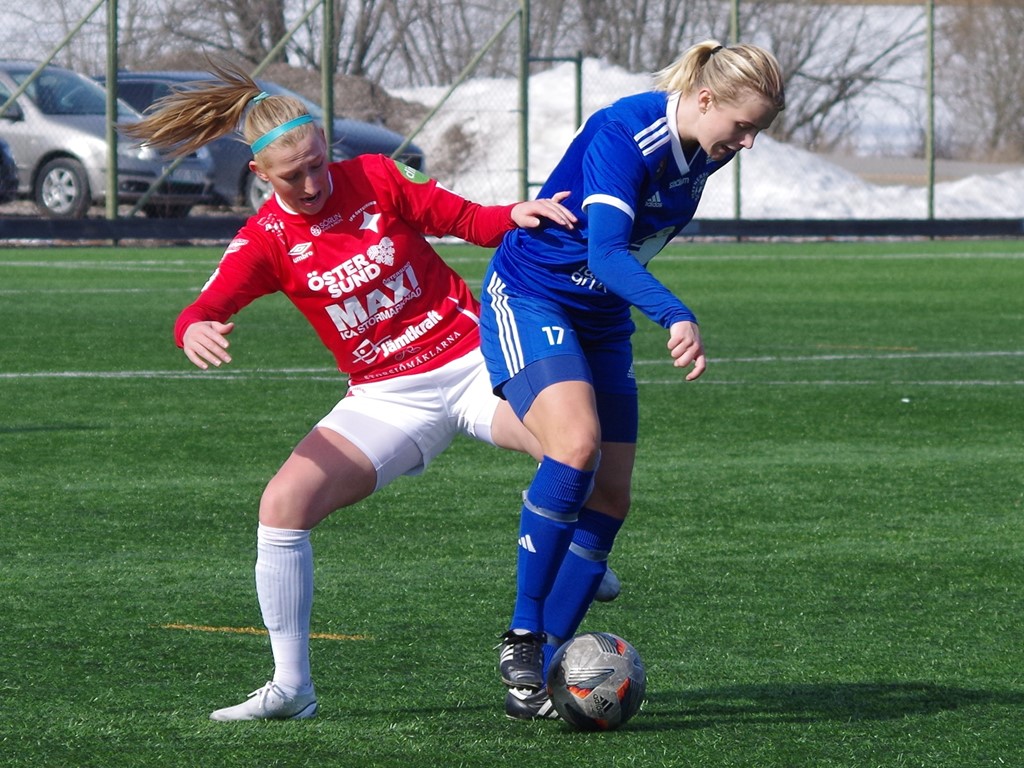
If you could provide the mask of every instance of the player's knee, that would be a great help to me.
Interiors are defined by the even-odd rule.
[[[262,524],[277,528],[296,530],[312,529],[322,517],[315,512],[302,493],[284,478],[277,474],[267,485],[261,497],[259,508],[259,519]]]
[[[600,454],[600,440],[598,435],[582,433],[561,433],[552,445],[544,446],[544,453],[564,464],[583,470],[592,470],[596,468]]]
[[[264,490],[260,500],[259,511],[259,518],[262,524],[278,528],[283,528],[282,522],[293,517],[293,510],[289,508],[287,492],[272,480]]]

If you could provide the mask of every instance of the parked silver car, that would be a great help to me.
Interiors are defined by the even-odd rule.
[[[271,193],[270,186],[249,171],[248,164],[252,157],[250,149],[237,134],[216,140],[209,145],[215,166],[214,191],[220,202],[229,205],[244,205],[257,210]],[[177,87],[186,87],[191,83],[211,79],[214,75],[201,71],[119,71],[118,76],[118,97],[140,112]],[[347,118],[336,117],[333,124],[333,158],[339,160],[363,154],[392,154],[404,141],[401,135],[381,125]],[[322,122],[323,111],[319,104],[272,81],[260,79],[256,81],[267,93],[291,96],[300,100],[315,119]],[[397,159],[414,168],[425,172],[424,151],[410,142]],[[96,76],[97,82],[105,83],[105,76]]]
[[[41,213],[50,217],[82,218],[92,204],[102,204],[106,196],[106,92],[90,78],[59,67],[47,66],[0,115],[0,137],[9,144],[19,172],[18,196],[33,199]],[[185,159],[149,198],[143,209],[148,216],[182,217],[194,206],[212,201],[212,158],[205,148]],[[117,192],[119,203],[132,204],[142,199],[169,165],[170,159],[134,140],[118,139],[117,156],[118,169]],[[39,65],[24,61],[0,60],[0,108],[26,81]],[[118,121],[137,120],[141,115],[125,103],[119,104]]]
[[[9,146],[4,140],[0,139],[0,204],[8,202],[16,198],[18,183],[17,168]]]

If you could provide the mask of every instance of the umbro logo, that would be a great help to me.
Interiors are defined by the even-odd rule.
[[[291,248],[288,255],[289,255],[294,263],[300,262],[310,257],[313,253],[313,247],[311,242],[305,242],[297,245]]]
[[[645,202],[645,207],[650,208],[659,208],[663,207],[662,199],[661,198],[660,192],[656,192]]]
[[[527,534],[519,538],[518,542],[520,547],[531,553],[536,553],[537,551],[533,544],[532,540],[529,534]]]

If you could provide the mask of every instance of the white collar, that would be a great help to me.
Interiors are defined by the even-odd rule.
[[[667,101],[666,112],[666,119],[668,128],[672,136],[672,152],[680,172],[683,176],[687,175],[689,169],[689,165],[682,148],[677,122],[678,107],[681,96],[680,92],[676,91],[669,94]]]

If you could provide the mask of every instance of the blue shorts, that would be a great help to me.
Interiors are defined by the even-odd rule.
[[[631,338],[635,325],[629,320],[604,327],[554,301],[534,296],[517,296],[492,270],[488,270],[484,285],[481,316],[481,345],[494,391],[509,402],[521,420],[537,395],[547,385],[561,381],[580,380],[589,382],[595,390],[603,441],[636,442],[638,416],[637,387],[633,366]]]

